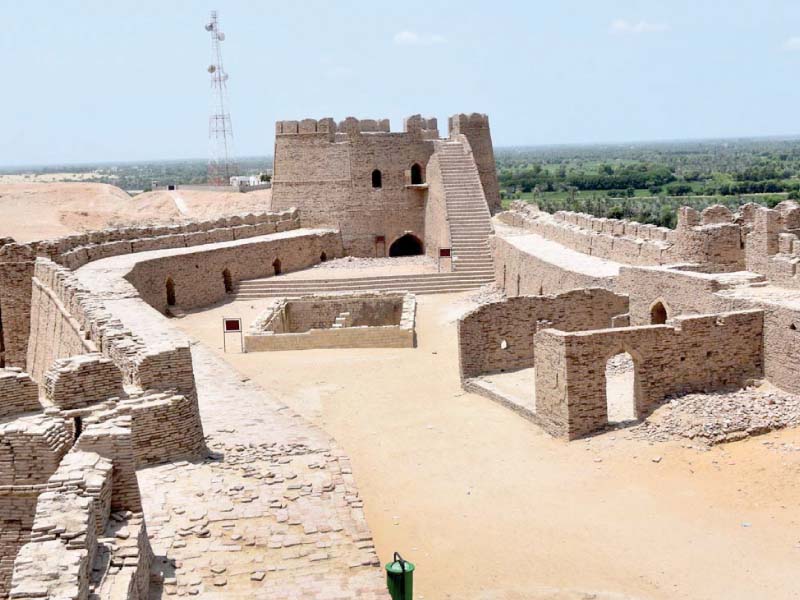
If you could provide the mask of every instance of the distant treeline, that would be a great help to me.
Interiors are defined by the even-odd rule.
[[[684,204],[701,208],[718,203],[734,208],[747,201],[772,205],[786,198],[800,198],[800,140],[795,139],[771,140],[731,140],[631,145],[497,149],[496,156],[501,195],[506,200],[520,198],[535,202],[544,210],[569,210],[585,212],[596,216],[628,218],[664,226],[674,226],[676,208]]]

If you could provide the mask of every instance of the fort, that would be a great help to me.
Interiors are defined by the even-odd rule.
[[[703,211],[681,208],[676,230],[576,213],[547,213],[523,202],[501,211],[488,116],[462,113],[449,118],[447,138],[441,138],[436,118],[408,117],[402,132],[391,132],[388,120],[311,119],[277,122],[271,210],[172,225],[107,229],[28,243],[3,238],[0,248],[0,598],[149,598],[175,595],[387,599],[379,557],[389,558],[383,527],[377,550],[371,527],[389,512],[411,511],[376,493],[364,502],[352,464],[365,458],[338,444],[318,420],[298,413],[314,399],[326,361],[347,355],[332,367],[366,386],[380,367],[400,371],[402,379],[421,379],[429,392],[422,400],[384,386],[376,393],[347,392],[360,402],[347,418],[365,414],[364,442],[423,473],[426,456],[402,447],[403,426],[377,424],[372,409],[399,415],[403,404],[434,406],[423,422],[416,414],[406,428],[422,429],[431,454],[458,455],[469,436],[447,437],[439,417],[456,405],[487,431],[496,423],[546,445],[545,459],[574,452],[571,440],[600,438],[612,446],[618,432],[648,420],[665,402],[691,394],[737,393],[763,383],[789,396],[799,395],[800,257],[800,205],[788,200],[771,209],[749,204],[734,212],[716,205]],[[222,311],[247,314],[246,354],[228,356],[208,343],[202,329],[187,334],[193,321]],[[424,487],[427,501],[454,503],[435,512],[437,521],[464,524],[454,516],[485,494],[480,471],[470,488]],[[297,409],[276,397],[290,360],[304,370]],[[421,556],[446,554],[446,535],[419,529],[412,547]],[[451,363],[424,344],[439,330],[447,332]],[[768,433],[772,426],[748,421],[725,442]],[[520,509],[498,518],[523,535],[527,518]],[[403,370],[403,359],[428,362],[428,379]],[[361,462],[358,474],[374,490],[378,466]],[[432,484],[398,474],[405,489]],[[433,294],[440,294],[444,313],[431,316]],[[247,365],[270,381],[243,374]],[[510,433],[496,445],[517,444]],[[451,378],[463,391],[443,387]]]

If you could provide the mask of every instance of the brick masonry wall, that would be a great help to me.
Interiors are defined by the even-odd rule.
[[[433,150],[433,144],[426,132],[416,131],[395,133],[354,131],[335,138],[326,132],[310,131],[297,133],[290,128],[286,130],[279,122],[276,133],[272,204],[276,210],[297,206],[302,212],[304,225],[334,227],[341,230],[345,253],[358,256],[388,256],[389,247],[394,240],[409,232],[424,240],[425,191],[407,187],[410,182],[409,172],[413,164],[418,163],[424,171]],[[382,184],[380,188],[372,188],[372,171],[381,170]],[[376,245],[375,236],[384,236],[385,244]]]
[[[274,274],[273,262],[280,259],[281,272],[289,272],[309,267],[320,262],[320,256],[324,251],[328,258],[342,256],[340,237],[334,230],[314,230],[308,234],[274,239],[264,238],[248,243],[227,247],[199,248],[194,252],[162,256],[138,262],[125,277],[136,289],[143,300],[161,312],[168,310],[166,287],[167,280],[171,279],[174,284],[176,306],[185,309],[207,306],[223,299],[226,295],[223,271],[227,270],[234,285],[242,280],[270,276]]]
[[[545,261],[520,249],[501,237],[493,236],[489,238],[494,260],[495,280],[508,296],[531,295],[551,295],[578,288],[601,288],[614,289],[615,277],[593,276],[571,270],[563,265]]]
[[[541,328],[553,327],[565,331],[575,331],[610,327],[614,317],[628,312],[628,299],[604,289],[595,288],[574,290],[555,296],[522,296],[482,305],[460,318],[458,324],[459,363],[462,380],[484,374],[533,367],[534,363],[534,334]]]
[[[362,293],[358,294],[335,294],[274,301],[267,310],[258,316],[245,335],[245,351],[298,350],[315,348],[380,347],[413,347],[415,343],[415,323],[416,299],[413,294]],[[332,328],[335,318],[343,312],[350,312],[347,325],[340,328]]]
[[[47,401],[62,409],[83,408],[102,401],[122,397],[124,393],[121,373],[111,360],[97,354],[77,355],[55,361],[44,377],[43,387]]]
[[[18,415],[27,412],[37,411],[42,409],[38,399],[38,388],[27,373],[15,368],[0,369],[0,419]]]
[[[28,358],[28,342],[31,325],[31,304],[35,257],[45,257],[73,270],[89,262],[112,256],[156,248],[183,247],[258,236],[300,228],[300,217],[296,209],[275,213],[245,214],[205,221],[193,221],[181,225],[108,229],[26,244],[19,244],[6,240],[0,246],[0,331],[3,337],[3,358],[6,365],[24,367]]]
[[[644,417],[667,395],[740,387],[749,379],[761,377],[763,373],[763,311],[754,310],[741,312],[679,317],[664,325],[633,327],[570,333],[549,328],[536,333],[536,419],[554,435],[573,439],[603,429],[608,423],[605,370],[607,360],[618,353],[627,352],[633,357],[636,372],[635,393],[635,409],[638,417]]]
[[[795,375],[800,369],[800,355],[797,351],[800,340],[800,309],[790,302],[782,302],[778,296],[775,300],[739,297],[736,289],[738,283],[752,281],[758,285],[758,278],[752,275],[726,283],[711,275],[658,268],[623,268],[620,273],[618,291],[630,295],[631,325],[641,325],[650,324],[650,308],[658,301],[666,307],[668,317],[687,314],[758,309],[764,311],[764,377],[773,384],[792,393],[800,393],[800,382]]]
[[[675,230],[629,221],[594,217],[588,214],[560,211],[551,215],[523,202],[514,203],[511,211],[500,214],[501,221],[525,229],[585,254],[629,265],[655,265],[685,263],[694,263],[711,266],[715,271],[734,271],[744,269],[745,257],[741,226],[729,221],[733,218],[728,210],[728,222],[719,222],[721,218],[710,206],[703,214],[708,216],[705,223],[701,214],[688,207],[680,208],[678,226]]]
[[[10,588],[12,574],[15,560],[20,548],[29,541],[36,509],[36,503],[42,486],[0,486],[0,598],[7,598]]]

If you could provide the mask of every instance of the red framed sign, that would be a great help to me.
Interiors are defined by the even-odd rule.
[[[240,341],[241,351],[244,352],[243,331],[241,318],[233,318],[223,317],[223,348],[226,353],[227,349],[227,334],[234,333],[238,333],[240,336]]]

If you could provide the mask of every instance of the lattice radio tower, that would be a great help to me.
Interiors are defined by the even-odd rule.
[[[227,92],[227,86],[228,74],[224,71],[221,49],[221,44],[225,39],[225,35],[219,28],[217,11],[212,11],[210,21],[204,28],[211,33],[212,45],[212,64],[207,68],[211,78],[212,100],[212,110],[209,119],[209,147],[208,182],[213,185],[229,185],[230,177],[238,174],[238,169],[233,159],[233,134],[230,114],[227,110],[228,103]]]

